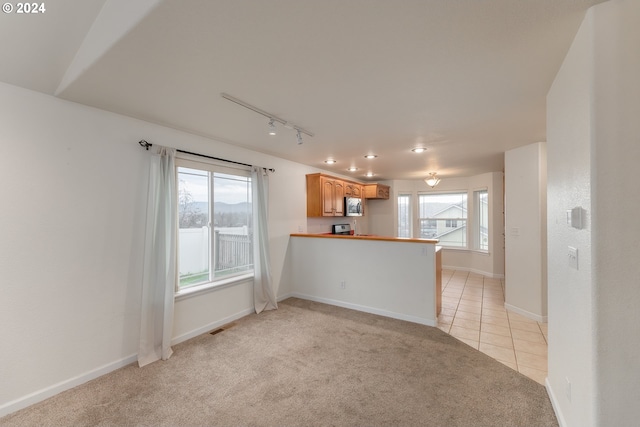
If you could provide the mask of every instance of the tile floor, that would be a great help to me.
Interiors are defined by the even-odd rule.
[[[547,374],[547,324],[538,322],[504,309],[504,284],[502,280],[489,278],[481,275],[462,271],[444,269],[442,275],[442,310],[438,320],[438,327],[451,335],[543,385]]]

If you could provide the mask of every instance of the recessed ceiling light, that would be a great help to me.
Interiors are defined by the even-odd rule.
[[[373,159],[377,157],[378,156],[373,154],[370,154],[363,156],[367,159]]]
[[[336,162],[336,160],[332,159],[328,159],[324,161],[327,164],[335,164]]]
[[[364,175],[367,177],[373,177],[374,175],[374,173],[370,172],[369,172]]]
[[[359,170],[358,169],[357,167],[356,167],[350,167],[346,170],[352,172]]]
[[[423,147],[418,147],[414,148],[410,151],[417,153],[421,153],[427,151],[427,148]]]

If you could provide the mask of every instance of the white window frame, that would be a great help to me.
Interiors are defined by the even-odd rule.
[[[396,224],[396,237],[413,237],[413,211],[412,207],[414,198],[412,193],[399,193],[396,199],[396,213],[397,217]],[[406,218],[404,218],[404,222],[406,223],[408,228],[408,232],[406,236],[401,236],[400,229],[400,225],[402,221],[401,217],[400,206],[400,199],[402,198],[407,200],[407,204],[405,212]]]
[[[473,225],[473,250],[489,254],[489,247],[491,240],[490,235],[491,237],[490,209],[489,205],[490,201],[490,195],[487,188],[473,189],[473,210],[474,214]],[[482,238],[482,230],[481,225],[483,212],[480,200],[480,194],[486,194],[487,204],[486,208],[487,240],[486,247],[483,247]]]
[[[179,268],[179,253],[180,238],[176,236],[177,247],[176,256],[176,262],[177,268],[176,274],[175,295],[177,299],[189,296],[193,296],[210,290],[219,289],[241,283],[254,278],[254,270],[242,272],[228,277],[215,279],[197,284],[184,287],[180,287]],[[238,166],[212,160],[197,156],[182,154],[176,157],[176,179],[178,179],[178,168],[183,167],[206,171],[213,173],[221,173],[233,175],[251,177],[251,171],[249,167]],[[209,222],[209,257],[213,258],[214,255],[211,247],[213,244],[213,228]],[[209,188],[210,209],[209,216],[210,222],[214,214],[213,207],[213,188]],[[210,269],[213,264],[212,260],[209,261]],[[176,191],[178,191],[178,183],[175,184]],[[177,231],[179,234],[179,226]]]

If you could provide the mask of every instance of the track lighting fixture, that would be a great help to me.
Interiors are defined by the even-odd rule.
[[[282,124],[286,128],[296,130],[296,137],[298,145],[303,143],[301,132],[313,138],[313,133],[308,131],[303,128],[281,118],[245,102],[225,93],[221,93],[222,97],[243,107],[253,111],[266,117],[269,119],[269,135],[273,136],[276,135],[275,122]]]
[[[424,180],[426,184],[433,188],[440,182],[440,178],[437,177],[435,172],[431,172],[430,174],[429,172],[429,177]]]

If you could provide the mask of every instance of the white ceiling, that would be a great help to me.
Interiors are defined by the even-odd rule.
[[[58,0],[46,2],[47,12],[37,15],[1,14],[0,19],[0,81],[51,94],[70,100],[180,129],[364,180],[363,174],[370,170],[376,174],[373,180],[422,178],[434,170],[443,178],[503,170],[503,151],[545,139],[545,97],[588,7],[604,0],[95,0]],[[294,131],[280,127],[277,137],[267,136],[267,118],[221,98],[222,91],[315,133],[297,146]],[[409,150],[416,146],[427,146],[428,152],[416,155]],[[322,162],[330,156],[339,162],[331,167]],[[380,156],[374,160],[363,159],[368,152]],[[360,167],[354,174],[345,170],[351,165]]]

